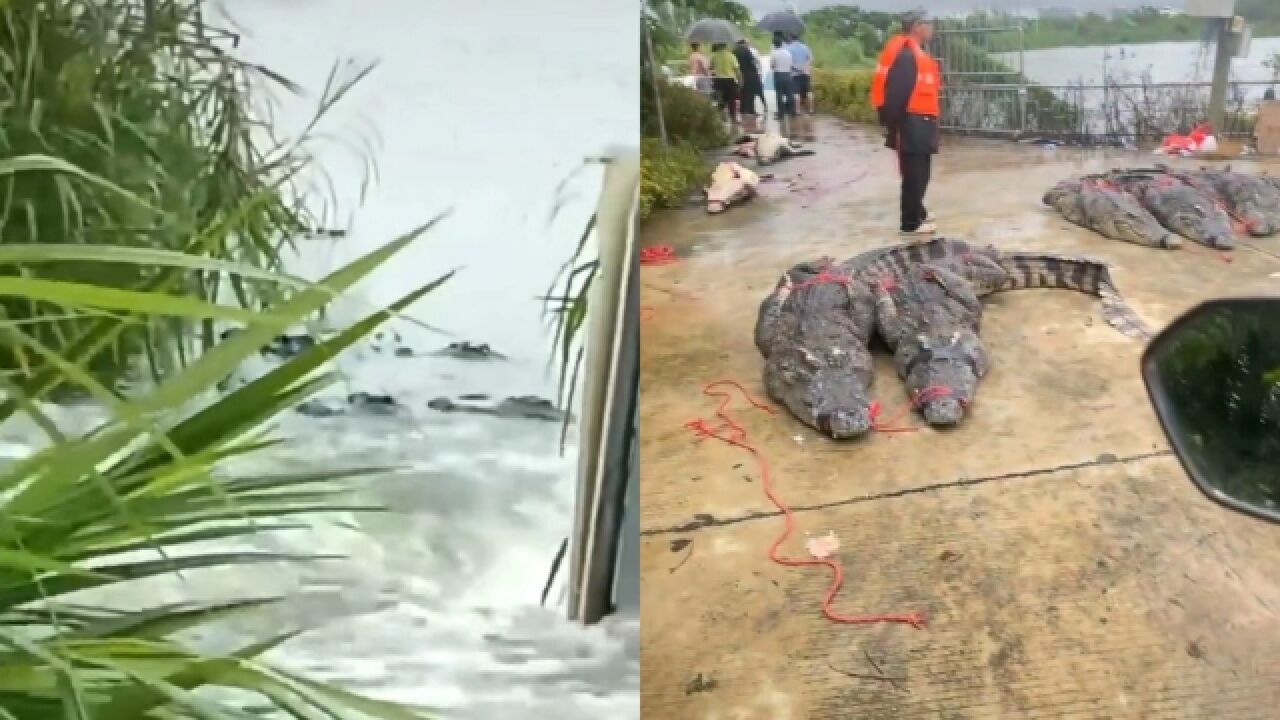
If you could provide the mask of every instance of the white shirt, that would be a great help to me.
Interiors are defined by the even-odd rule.
[[[773,72],[786,72],[788,73],[792,71],[792,59],[790,53],[784,48],[780,47],[776,47],[770,55],[771,68]]]

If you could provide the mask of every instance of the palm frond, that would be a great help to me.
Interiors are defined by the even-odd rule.
[[[216,469],[222,461],[273,445],[256,431],[278,412],[299,402],[325,381],[314,373],[346,348],[447,281],[451,273],[418,289],[242,388],[188,416],[174,415],[287,326],[309,315],[379,267],[439,221],[435,219],[327,276],[319,284],[303,286],[270,313],[249,318],[243,331],[211,349],[140,397],[106,396],[113,418],[84,437],[66,437],[49,421],[54,445],[0,470],[0,668],[0,717],[35,720],[57,713],[93,720],[120,720],[147,717],[191,717],[227,720],[248,716],[239,706],[194,692],[204,686],[253,692],[267,703],[300,717],[344,717],[353,711],[379,718],[419,718],[423,712],[367,699],[276,670],[255,659],[263,645],[241,656],[205,656],[174,637],[185,630],[262,609],[271,599],[252,599],[206,606],[160,606],[117,615],[100,609],[68,610],[67,596],[173,573],[258,564],[314,561],[328,556],[200,549],[207,544],[289,526],[283,519],[293,515],[341,511],[378,511],[379,507],[346,502],[351,482],[378,470],[371,467],[224,479]],[[137,313],[167,313],[173,297],[153,288],[132,291]],[[72,359],[59,356],[43,367],[64,381],[92,385],[95,381]],[[101,306],[111,289],[88,285],[72,297],[54,296],[49,302]],[[16,411],[39,412],[19,387],[9,397]],[[156,258],[144,251],[110,258],[113,263],[144,263]],[[52,260],[27,247],[17,254],[38,265]],[[169,266],[185,269],[200,261],[167,257]],[[31,340],[28,346],[53,355],[55,351]],[[31,284],[12,288],[18,298]]]
[[[171,252],[279,272],[282,252],[301,234],[325,223],[316,213],[315,187],[302,187],[301,173],[325,177],[311,162],[320,119],[375,67],[335,65],[314,116],[299,137],[259,147],[264,125],[261,115],[274,87],[296,93],[296,85],[268,68],[239,60],[224,49],[227,33],[206,23],[201,0],[61,0],[46,3],[18,0],[0,6],[0,157],[9,158],[0,172],[0,246],[57,244],[72,247],[110,246]],[[110,383],[132,371],[133,358],[144,353],[155,376],[188,362],[190,330],[198,327],[204,348],[215,341],[214,318],[149,316],[124,313],[118,330],[90,355],[87,370]],[[250,312],[278,304],[288,289],[215,263],[189,267],[169,284],[170,293],[210,303],[229,290],[237,303]],[[162,268],[129,263],[108,265],[70,254],[56,262],[0,266],[0,276],[69,283],[92,282],[121,290],[135,289],[162,274]],[[54,316],[46,298],[0,296],[4,317],[30,325],[30,334],[56,348],[84,335],[96,320]],[[0,349],[0,371],[32,372],[24,356],[11,349]],[[188,242],[195,233],[204,237],[197,249]]]
[[[597,221],[602,207],[609,206],[628,208],[633,207],[635,188],[614,187],[604,184],[596,208],[588,218],[572,255],[561,267],[544,298],[544,312],[551,316],[554,330],[552,355],[549,362],[558,369],[558,397],[562,407],[572,408],[576,397],[576,389],[583,359],[582,334],[588,315],[591,292],[601,270],[601,258],[587,256],[589,241],[597,230]],[[561,430],[560,449],[563,454],[566,445],[570,421],[567,414]],[[616,155],[587,160],[591,163],[607,164],[616,160]],[[607,262],[618,262],[619,258],[602,258]]]

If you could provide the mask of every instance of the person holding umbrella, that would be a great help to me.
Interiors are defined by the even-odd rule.
[[[889,39],[880,56],[870,91],[872,106],[876,108],[881,125],[887,129],[886,146],[897,151],[901,179],[900,228],[902,234],[910,236],[927,236],[936,233],[936,227],[922,203],[930,180],[932,155],[938,153],[940,140],[939,124],[941,80],[940,65],[922,49],[933,36],[932,23],[923,9],[904,14],[901,33]]]
[[[770,61],[779,119],[786,117],[795,117],[796,113],[791,75],[792,71],[792,59],[787,49],[782,35],[778,33],[773,36],[774,49],[770,56]]]
[[[691,51],[689,59],[690,74],[693,76],[696,90],[703,93],[710,94],[712,90],[711,85],[711,74],[709,62],[700,50],[700,43],[691,41],[690,46]]]
[[[739,39],[735,45],[733,52],[738,63],[742,80],[739,96],[739,109],[744,121],[744,129],[750,132],[755,131],[755,101],[758,96],[762,100],[763,106],[763,85],[761,69],[756,55],[745,39]]]
[[[812,55],[802,43],[788,44],[787,39],[794,41],[805,31],[804,22],[792,11],[780,11],[766,14],[756,26],[760,29],[773,33],[775,50],[771,56],[771,65],[775,76],[774,83],[778,99],[780,119],[783,115],[796,116],[795,93],[799,91],[808,94],[808,73]],[[803,88],[796,88],[797,79],[803,84]]]
[[[707,91],[716,91],[718,101],[722,100],[716,86],[723,87],[724,83],[717,84],[714,79],[715,73],[715,54],[718,49],[723,50],[725,45],[733,43],[743,36],[735,25],[722,18],[703,18],[693,23],[686,32],[685,41],[689,43],[692,50],[690,58],[690,71],[695,77],[695,81],[701,90],[704,86]],[[713,57],[709,58],[698,50],[702,45],[710,45]],[[734,100],[736,103],[736,73],[729,73],[726,77],[735,80]]]
[[[803,107],[806,113],[812,115],[814,111],[811,89],[811,75],[813,55],[808,46],[801,41],[798,34],[790,33],[787,49],[791,56],[793,65],[792,74],[792,80],[797,104]]]
[[[712,45],[711,67],[713,85],[716,91],[718,107],[727,111],[731,123],[736,125],[739,121],[737,108],[738,94],[738,88],[742,85],[743,75],[737,59],[732,51],[728,50],[726,43],[717,43]]]

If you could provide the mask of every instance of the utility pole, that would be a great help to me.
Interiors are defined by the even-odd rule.
[[[1216,50],[1209,104],[1209,120],[1213,125],[1215,133],[1222,133],[1226,98],[1232,60],[1237,51],[1237,43],[1244,26],[1243,20],[1235,16],[1235,0],[1185,0],[1186,16],[1203,18],[1214,37]]]
[[[1232,31],[1233,18],[1215,18],[1209,21],[1218,24],[1216,36],[1216,50],[1209,104],[1209,120],[1216,135],[1223,131],[1227,90],[1232,60],[1235,53],[1236,36]]]
[[[650,72],[650,79],[653,89],[660,138],[664,147],[669,146],[669,141],[665,121],[661,89],[664,80],[660,74],[657,60],[655,56],[651,37],[648,31],[648,18],[642,18],[641,25]]]

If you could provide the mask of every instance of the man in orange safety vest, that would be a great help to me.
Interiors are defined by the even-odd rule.
[[[930,179],[932,155],[938,153],[941,79],[940,65],[922,49],[933,36],[932,22],[925,11],[917,10],[903,15],[903,32],[889,39],[880,56],[871,88],[871,102],[887,132],[886,146],[897,151],[901,184],[901,206],[900,231],[906,236],[932,236],[936,231],[936,226],[922,203]]]

